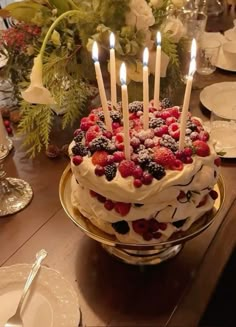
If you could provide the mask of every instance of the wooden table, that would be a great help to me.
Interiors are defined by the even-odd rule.
[[[211,227],[194,239],[188,242],[177,257],[159,266],[143,267],[132,266],[121,263],[106,253],[98,243],[85,236],[69,219],[64,212],[59,201],[58,188],[61,175],[68,163],[68,159],[64,158],[53,160],[48,159],[43,153],[34,160],[28,159],[24,152],[20,147],[21,141],[14,136],[14,144],[15,148],[5,161],[5,166],[8,176],[22,178],[30,183],[34,192],[34,197],[30,205],[22,211],[14,215],[0,219],[0,266],[6,266],[18,263],[30,263],[34,260],[35,254],[40,248],[45,248],[49,254],[45,261],[46,265],[59,271],[69,280],[78,293],[82,314],[83,325],[90,326],[188,326],[196,326],[204,311],[222,270],[236,242],[236,222],[234,218],[236,214],[236,191],[234,187],[236,182],[235,165],[236,161],[232,160],[223,161],[222,172],[226,188],[226,199],[222,210]],[[236,74],[218,71],[208,77],[202,82],[202,87],[220,81],[236,81]],[[209,116],[209,112],[200,106],[199,99],[200,90],[196,89],[192,92],[191,103],[191,111],[206,120]],[[67,140],[72,139],[72,130],[67,135]]]

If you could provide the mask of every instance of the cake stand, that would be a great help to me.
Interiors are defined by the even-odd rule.
[[[225,189],[222,177],[220,176],[217,184],[215,188],[219,195],[212,210],[207,213],[192,225],[188,231],[175,233],[168,241],[148,244],[123,243],[117,240],[116,237],[105,233],[92,224],[89,219],[85,218],[78,210],[74,209],[71,203],[71,183],[72,173],[69,164],[61,176],[59,188],[59,194],[61,203],[67,215],[86,235],[99,242],[106,251],[112,255],[126,263],[137,265],[151,265],[158,264],[175,256],[180,252],[185,242],[195,237],[200,234],[211,225],[222,207],[225,195]]]

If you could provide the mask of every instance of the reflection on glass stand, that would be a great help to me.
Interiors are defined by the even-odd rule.
[[[0,217],[16,213],[26,207],[32,199],[33,193],[31,186],[28,183],[21,179],[16,178],[6,177],[6,174],[3,168],[2,160],[8,155],[9,151],[8,146],[0,144]]]

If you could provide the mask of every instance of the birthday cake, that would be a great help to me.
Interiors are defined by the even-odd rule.
[[[188,230],[192,224],[206,213],[211,210],[218,193],[213,189],[218,177],[220,161],[200,120],[188,114],[185,133],[185,147],[179,151],[180,125],[181,111],[179,107],[171,105],[168,99],[164,99],[158,109],[149,104],[149,129],[143,130],[143,103],[136,101],[129,104],[130,158],[125,158],[122,109],[120,104],[116,109],[109,107],[109,112],[112,124],[112,131],[107,130],[102,108],[93,109],[88,116],[81,119],[80,127],[74,133],[74,138],[69,148],[73,176],[71,184],[71,198],[73,207],[99,229],[116,237],[119,241],[128,243],[149,244],[168,240],[174,233]]]

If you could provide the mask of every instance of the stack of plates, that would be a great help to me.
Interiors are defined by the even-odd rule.
[[[213,112],[212,117],[210,127],[211,138],[215,145],[216,152],[222,153],[223,158],[236,158],[236,91],[236,82],[223,82],[221,83],[217,83],[206,87],[200,94],[200,100],[203,105],[208,109]]]

